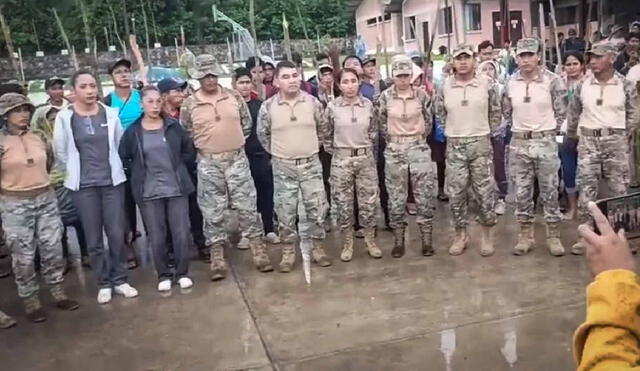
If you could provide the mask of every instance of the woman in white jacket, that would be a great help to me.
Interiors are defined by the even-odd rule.
[[[128,298],[138,296],[138,291],[127,283],[127,275],[125,245],[124,183],[126,179],[121,160],[118,154],[118,146],[123,133],[117,110],[108,107],[99,102],[97,80],[91,72],[80,70],[72,76],[71,83],[75,98],[74,103],[61,110],[56,118],[54,130],[54,146],[57,166],[65,172],[64,186],[72,191],[72,198],[82,223],[99,290],[97,301],[102,305],[111,301],[112,291]],[[105,249],[103,242],[103,229],[107,236],[109,248]]]

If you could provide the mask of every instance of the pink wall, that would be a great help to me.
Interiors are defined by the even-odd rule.
[[[382,23],[378,25],[367,25],[367,20],[373,18],[377,17],[382,15],[381,10],[380,0],[363,0],[355,12],[355,17],[357,34],[362,35],[368,49],[368,53],[373,54],[376,50],[376,42],[379,32],[382,38],[382,31],[386,40],[386,44],[389,51],[402,52],[401,31],[401,27],[402,19],[400,13],[391,13],[391,20]]]
[[[397,22],[392,27],[397,27],[399,35],[389,35],[393,39],[387,39],[387,45],[398,51],[408,52],[417,50],[424,45],[423,38],[423,22],[429,22],[429,34],[433,30],[437,10],[438,0],[404,0],[402,18],[397,19],[393,18],[391,22]],[[485,40],[493,40],[493,24],[492,13],[499,11],[499,0],[481,0],[476,1],[470,0],[469,3],[481,3],[481,31],[466,31],[466,42],[476,45]],[[378,0],[364,0],[356,11],[356,25],[358,33],[363,35],[369,49],[375,49],[376,27],[366,27],[366,20],[380,13]],[[463,9],[461,0],[450,0],[449,4],[455,7],[453,18],[454,26],[454,32],[450,35],[452,47],[464,40],[464,27],[462,19],[462,13]],[[531,35],[531,21],[530,0],[510,0],[510,11],[522,11],[522,23],[523,35]],[[405,40],[405,32],[406,28],[404,22],[410,16],[416,16],[416,40]],[[433,50],[442,45],[447,45],[447,35],[442,35],[436,30]]]

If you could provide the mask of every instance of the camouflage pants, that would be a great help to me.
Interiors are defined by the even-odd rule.
[[[595,201],[598,197],[600,181],[604,178],[607,182],[612,197],[626,194],[630,179],[629,168],[629,155],[627,138],[623,135],[612,135],[600,137],[581,136],[578,145],[578,155],[577,184],[579,188],[579,220],[585,222],[591,220],[586,206],[589,201]]]
[[[299,215],[298,210],[299,203],[303,204],[306,214],[305,218],[300,217],[300,224],[305,226],[305,231],[311,239],[325,239],[325,233],[323,225],[328,209],[320,161],[316,154],[308,159],[298,160],[272,159],[274,179],[274,206],[278,219],[280,240],[284,243],[294,243],[296,239],[296,220]]]
[[[263,235],[262,222],[256,206],[256,190],[251,175],[248,160],[243,149],[216,155],[200,157],[197,168],[198,179],[197,198],[203,217],[203,229],[206,247],[227,241],[228,237],[224,225],[224,212],[230,204],[238,213],[239,224],[242,236],[251,239],[259,238]]]
[[[385,181],[389,197],[389,204],[390,228],[404,228],[408,224],[405,212],[408,189],[408,182],[410,178],[417,209],[416,221],[419,226],[429,228],[432,224],[434,213],[436,189],[436,177],[429,146],[424,142],[400,143],[388,142],[385,151]]]
[[[25,298],[32,296],[39,290],[34,265],[35,251],[39,249],[42,275],[48,286],[62,283],[64,266],[61,241],[62,235],[62,223],[59,215],[57,199],[54,191],[50,190],[35,197],[28,198],[16,197],[4,195],[0,196],[0,207],[2,218],[2,226],[5,233],[7,245],[12,255],[12,265],[19,296]]]
[[[378,184],[376,168],[371,150],[366,154],[353,157],[349,154],[343,153],[337,149],[332,159],[330,180],[332,197],[337,214],[338,223],[342,231],[353,227],[354,201],[354,186],[358,204],[360,225],[365,228],[373,228],[376,224],[376,220],[378,196]]]
[[[562,217],[558,202],[558,192],[560,160],[558,154],[558,146],[555,140],[555,135],[547,135],[541,138],[531,139],[521,139],[514,137],[510,148],[511,155],[510,172],[516,187],[516,220],[522,224],[530,224],[534,222],[535,214],[533,195],[535,178],[539,181],[540,196],[544,209],[544,218],[547,223],[556,223],[561,221]]]
[[[447,138],[446,161],[446,175],[448,194],[450,198],[450,205],[456,229],[464,229],[467,224],[467,215],[469,188],[471,188],[472,195],[479,205],[480,211],[479,220],[481,225],[490,226],[496,225],[495,203],[496,187],[493,172],[493,160],[492,145],[489,137],[469,137],[465,138]]]

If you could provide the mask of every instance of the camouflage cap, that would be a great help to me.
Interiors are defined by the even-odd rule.
[[[201,79],[208,75],[212,75],[217,76],[221,75],[223,72],[217,61],[213,55],[208,54],[204,54],[198,56],[195,60],[195,65],[188,68],[187,72],[190,77],[196,79]]]
[[[6,93],[0,97],[0,115],[6,115],[10,111],[16,108],[21,106],[26,105],[33,111],[34,107],[30,100],[25,96],[21,94],[15,93]]]
[[[452,58],[455,58],[463,54],[466,54],[472,57],[473,57],[474,53],[474,49],[472,45],[468,44],[459,44],[458,46],[454,48],[452,54]]]
[[[603,41],[605,42],[600,42],[593,45],[589,51],[586,53],[599,56],[603,56],[609,54],[617,54],[617,49],[615,44],[611,42]]]
[[[412,61],[408,56],[404,55],[397,55],[392,60],[392,76],[395,77],[402,75],[412,75],[413,71],[413,67],[414,63]]]
[[[537,54],[540,49],[540,43],[538,39],[534,38],[523,38],[518,41],[516,49],[516,56],[524,53],[530,53]]]

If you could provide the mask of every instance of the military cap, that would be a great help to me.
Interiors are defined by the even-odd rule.
[[[15,93],[6,93],[0,97],[0,115],[6,115],[10,111],[21,106],[25,105],[29,107],[32,112],[34,107],[30,100],[25,96],[21,94]]]
[[[410,58],[404,55],[398,55],[393,58],[392,63],[392,74],[394,78],[401,75],[412,75],[413,71],[413,64],[414,64]]]
[[[605,41],[604,42],[600,42],[593,45],[589,51],[586,53],[599,56],[603,56],[609,54],[617,54],[617,49],[614,43]]]
[[[217,61],[213,55],[208,54],[204,54],[198,56],[195,61],[195,66],[188,68],[188,75],[192,78],[197,79],[201,79],[209,75],[218,76],[222,74],[223,72]]]
[[[472,45],[468,44],[459,44],[458,46],[454,48],[452,53],[452,57],[455,58],[463,54],[468,54],[466,55],[473,56],[474,54],[474,49]]]
[[[538,39],[534,38],[523,38],[518,41],[516,49],[516,56],[524,53],[530,53],[537,54],[540,49],[540,43]]]

